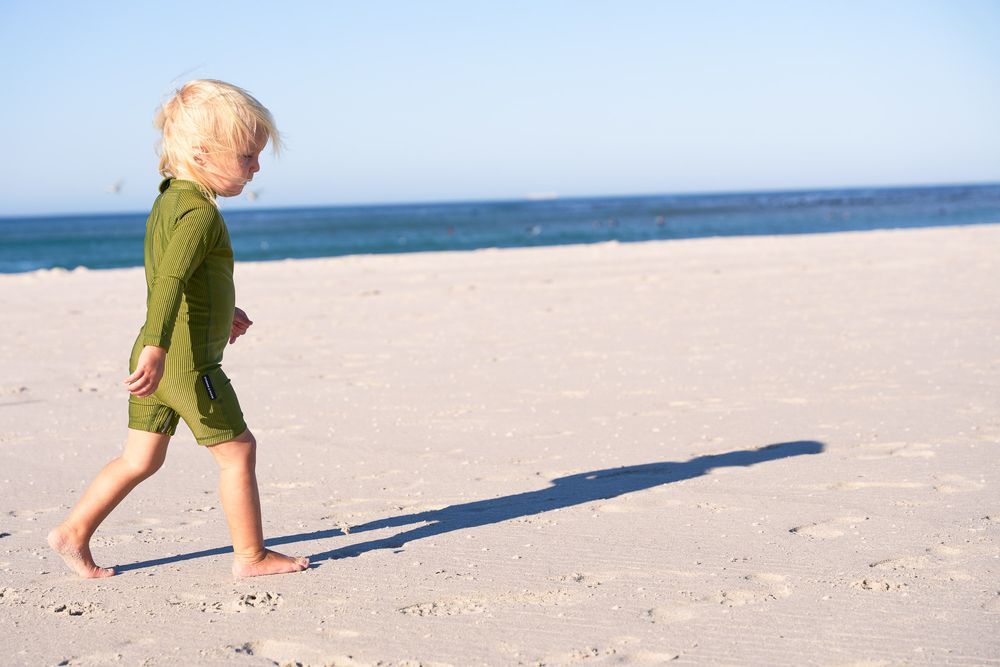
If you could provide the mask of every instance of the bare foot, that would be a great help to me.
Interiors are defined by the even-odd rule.
[[[112,576],[116,573],[113,568],[102,568],[97,566],[94,561],[87,541],[79,539],[72,530],[59,526],[50,532],[47,539],[49,546],[62,557],[67,566],[80,576],[84,578],[100,578]]]
[[[232,567],[233,574],[237,577],[247,577],[298,572],[306,569],[309,565],[308,559],[303,557],[291,557],[269,550],[265,550],[263,557],[255,562],[247,562],[235,561]]]

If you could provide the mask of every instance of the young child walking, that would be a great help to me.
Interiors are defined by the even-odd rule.
[[[255,473],[256,440],[246,426],[235,391],[221,368],[224,348],[245,333],[252,322],[235,304],[232,246],[215,198],[238,196],[259,169],[258,157],[269,141],[276,152],[281,140],[270,112],[245,90],[217,80],[189,81],[158,111],[154,124],[162,132],[159,169],[164,179],[145,226],[144,258],[147,293],[146,318],[131,352],[130,375],[123,382],[129,393],[129,430],[123,453],[103,467],[66,520],[48,535],[49,544],[78,575],[89,578],[113,576],[115,570],[96,566],[88,544],[95,530],[132,489],[159,469],[180,418],[186,422],[199,444],[208,447],[220,468],[219,493],[234,547],[233,575],[250,576],[295,572],[308,568],[308,559],[289,557],[264,548],[259,495]]]

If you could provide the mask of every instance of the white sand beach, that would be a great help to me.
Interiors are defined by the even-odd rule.
[[[238,581],[230,577],[227,530],[216,492],[216,465],[181,424],[163,470],[138,488],[99,530],[92,547],[98,563],[122,570],[109,580],[78,580],[45,545],[45,538],[101,466],[121,449],[127,427],[127,355],[145,314],[143,269],[0,275],[0,652],[2,665],[683,665],[1000,665],[1000,259],[1000,225],[974,227],[377,256],[237,264],[237,302],[256,323],[227,353],[225,364],[257,440],[266,537],[284,553],[310,556],[315,566],[301,574]]]

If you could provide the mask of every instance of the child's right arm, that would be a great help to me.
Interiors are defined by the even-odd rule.
[[[147,306],[147,316],[141,340],[143,347],[138,360],[136,370],[124,382],[131,394],[142,397],[154,393],[162,377],[165,358],[168,351],[177,314],[186,284],[193,273],[204,260],[209,250],[217,245],[222,227],[217,208],[206,202],[206,206],[187,211],[179,217],[165,249],[157,261]]]

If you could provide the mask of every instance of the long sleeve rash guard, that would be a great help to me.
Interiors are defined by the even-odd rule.
[[[172,365],[180,363],[197,369],[219,364],[230,335],[235,305],[235,291],[233,279],[233,253],[227,228],[217,207],[202,194],[194,182],[168,178],[160,185],[160,193],[147,220],[144,253],[147,288],[147,315],[136,345],[154,345],[169,350],[168,361]]]

